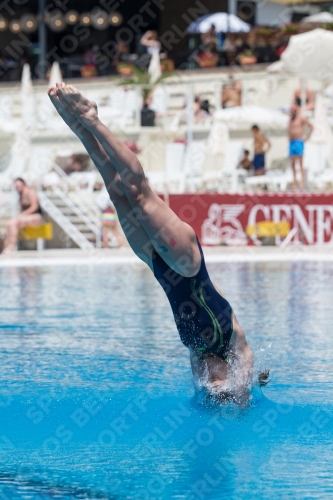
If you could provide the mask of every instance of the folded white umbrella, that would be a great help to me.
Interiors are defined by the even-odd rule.
[[[285,129],[288,124],[288,117],[282,112],[257,106],[238,106],[240,107],[235,107],[217,110],[214,116],[215,120],[221,120],[227,122],[228,126],[235,124],[243,124],[247,126],[250,126],[254,124],[271,128],[276,128]]]
[[[34,99],[32,82],[31,75],[30,65],[26,63],[23,67],[22,75],[21,80],[21,113],[22,119],[24,126],[28,128],[32,126],[34,122],[35,103]]]
[[[281,59],[286,70],[295,73],[304,78],[317,78],[322,79],[331,77],[332,73],[332,59],[333,33],[323,29],[319,28],[308,32],[292,36],[285,51],[281,54]]]
[[[187,30],[190,33],[204,33],[209,31],[212,25],[214,25],[217,33],[235,32],[249,32],[251,28],[249,24],[243,21],[238,17],[233,14],[223,13],[217,13],[209,14],[205,15],[194,21],[190,24]]]
[[[23,67],[22,75],[21,80],[21,93],[22,99],[23,99],[32,95],[33,93],[33,89],[31,75],[30,65],[26,63]]]
[[[63,79],[59,63],[58,61],[54,61],[51,68],[49,80],[48,84],[49,88],[53,86],[58,82],[62,82],[64,80]]]

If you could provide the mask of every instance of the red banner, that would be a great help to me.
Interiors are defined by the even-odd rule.
[[[181,219],[191,225],[204,245],[218,245],[224,243],[230,245],[251,244],[245,233],[247,225],[252,225],[264,220],[277,222],[290,221],[290,228],[298,228],[293,240],[305,244],[333,244],[333,193],[322,194],[308,193],[296,194],[292,193],[243,195],[237,194],[233,195],[225,194],[200,194],[170,195],[170,206]]]

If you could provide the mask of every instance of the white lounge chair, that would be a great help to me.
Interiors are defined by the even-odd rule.
[[[169,91],[167,87],[165,86],[158,86],[154,91],[152,97],[152,103],[150,107],[153,110],[158,114],[163,116],[167,114],[170,97]]]
[[[55,109],[50,101],[49,97],[46,95],[40,97],[38,101],[37,107],[36,120],[36,126],[38,130],[52,130],[58,132],[68,131],[68,127],[65,123],[59,116],[56,112]]]
[[[20,120],[13,118],[13,98],[9,96],[0,98],[0,128],[7,133],[17,132],[17,129],[20,125]]]
[[[165,185],[167,185],[169,191],[176,192],[178,193],[183,191],[185,187],[184,159],[185,147],[185,143],[171,143],[166,145],[164,163],[164,172],[148,172],[147,175],[149,182],[153,187],[155,189],[159,191],[164,191]]]
[[[87,172],[74,172],[68,176],[69,183],[76,189],[81,191],[85,191],[87,193],[92,193],[95,185],[97,174],[95,171],[91,171]]]
[[[187,146],[184,161],[184,171],[186,178],[186,186],[189,187],[190,191],[193,191],[197,188],[202,186],[204,182],[203,176],[204,172],[204,163],[205,163],[207,147],[205,141],[193,141]]]
[[[110,93],[109,97],[109,101],[108,105],[104,106],[100,106],[98,109],[99,118],[109,126],[111,126],[114,119],[118,118],[122,115],[122,111],[124,106],[125,92],[122,88],[118,88]]]
[[[120,116],[113,119],[113,123],[117,126],[122,128],[128,126],[135,125],[135,120],[136,114],[138,111],[138,101],[139,97],[136,90],[129,90],[125,92],[124,91],[125,95],[122,107]]]
[[[304,165],[307,176],[307,181],[308,185],[318,188],[323,189],[327,183],[332,182],[329,180],[331,176],[329,165],[329,160],[331,152],[331,143],[323,144],[319,144],[308,142],[305,144]]]
[[[224,163],[223,168],[221,174],[221,178],[219,186],[219,192],[224,191],[232,192],[236,192],[238,188],[239,178],[244,174],[241,170],[237,168],[242,157],[244,149],[244,144],[240,141],[230,141],[227,146],[224,157]]]
[[[12,119],[13,99],[10,97],[1,97],[0,100],[0,117],[2,122],[6,123],[10,122]]]

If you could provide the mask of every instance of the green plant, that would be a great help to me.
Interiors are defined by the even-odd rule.
[[[253,53],[252,49],[248,49],[240,53],[238,57],[241,59],[243,58],[252,57],[254,56],[254,51]]]
[[[177,74],[173,71],[169,71],[163,72],[159,78],[155,82],[151,82],[151,75],[146,71],[145,71],[134,65],[133,64],[132,68],[132,75],[127,78],[123,78],[117,83],[120,85],[137,85],[141,87],[142,96],[144,101],[145,101],[154,88],[162,81],[167,78]]]
[[[257,32],[258,35],[267,35],[271,34],[271,31],[273,31],[269,28],[264,27],[260,27]]]
[[[291,23],[289,23],[287,24],[282,27],[282,31],[287,32],[295,32],[297,29],[297,24]]]

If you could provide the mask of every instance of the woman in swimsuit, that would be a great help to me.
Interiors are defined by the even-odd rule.
[[[130,245],[139,258],[148,265],[163,288],[170,303],[181,340],[190,350],[191,367],[196,380],[200,386],[206,390],[208,397],[218,400],[233,400],[241,405],[248,400],[253,376],[253,355],[243,332],[229,303],[211,281],[207,271],[201,246],[192,228],[178,217],[150,188],[141,165],[135,154],[126,146],[99,120],[95,103],[87,99],[73,86],[58,83],[49,89],[49,97],[62,118],[81,141],[101,174],[111,199],[116,208],[121,225]],[[260,385],[265,385],[268,373],[259,374]]]
[[[21,213],[16,218],[8,220],[7,225],[6,240],[3,254],[10,254],[15,248],[17,240],[19,229],[31,226],[37,226],[41,224],[42,220],[42,214],[37,195],[35,189],[27,186],[26,182],[21,178],[14,179],[14,186],[19,194],[19,198],[21,209]]]

